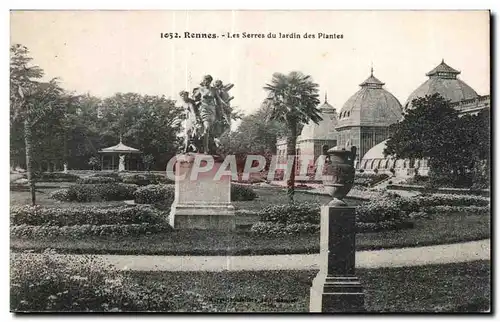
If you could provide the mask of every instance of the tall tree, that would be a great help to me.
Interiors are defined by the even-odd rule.
[[[318,98],[319,89],[318,84],[314,83],[311,77],[300,72],[293,71],[287,75],[280,73],[275,73],[272,78],[271,83],[263,87],[268,92],[268,96],[265,102],[270,108],[268,119],[279,121],[286,125],[288,130],[287,141],[287,152],[288,156],[293,156],[293,164],[287,184],[287,194],[290,202],[293,202],[295,179],[296,155],[295,149],[299,128],[310,121],[317,123],[322,120],[319,109],[317,107],[320,102]]]
[[[388,140],[384,153],[399,158],[413,158],[417,159],[428,158],[431,170],[430,179],[436,183],[447,181],[448,183],[466,185],[470,179],[470,174],[476,162],[484,157],[488,148],[485,144],[488,140],[487,130],[481,130],[476,127],[479,125],[488,129],[480,120],[485,120],[485,117],[471,116],[459,117],[458,112],[449,106],[449,102],[438,94],[415,99],[412,104],[415,108],[408,111],[405,115],[404,120],[391,126],[392,137]]]
[[[38,81],[43,77],[43,70],[37,66],[31,65],[32,58],[29,55],[29,50],[24,46],[17,44],[10,47],[11,58],[10,65],[10,88],[11,114],[11,123],[22,119],[24,127],[24,137],[27,173],[31,193],[32,205],[36,204],[35,182],[33,164],[33,150],[34,146],[33,127],[42,123],[47,114],[60,105],[60,98],[62,90],[54,79],[47,83]]]

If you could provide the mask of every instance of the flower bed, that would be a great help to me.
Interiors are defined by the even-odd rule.
[[[262,209],[259,215],[259,221],[251,227],[251,231],[257,234],[282,235],[315,233],[320,230],[320,208],[319,204],[309,203],[300,203],[302,204],[280,205],[272,206]],[[385,197],[361,205],[356,208],[356,232],[370,232],[390,230],[394,230],[413,227],[409,217],[406,212],[399,209],[399,205],[395,200]]]
[[[172,203],[174,199],[175,191],[175,186],[168,184],[160,184],[156,185],[150,185],[138,188],[134,194],[134,199],[136,203],[141,204],[159,204],[168,205]],[[250,186],[240,185],[232,183],[231,186],[231,201],[250,201],[258,197],[254,190]]]
[[[258,197],[256,193],[251,186],[248,186],[231,183],[231,200],[234,201],[249,201],[253,200]]]
[[[160,185],[148,185],[143,187],[139,187],[134,193],[134,197],[135,203],[140,204],[155,204],[160,203],[168,205],[172,203],[174,199],[175,191],[175,185],[158,184]]]
[[[50,208],[38,206],[15,206],[11,208],[11,225],[32,225],[55,226],[90,225],[112,225],[141,224],[145,223],[152,224],[159,224],[165,222],[165,215],[151,207],[145,206],[108,208],[86,207],[64,208]]]
[[[40,173],[35,176],[36,181],[41,182],[76,182],[79,178],[79,176],[73,174],[57,172],[43,172],[45,173]]]
[[[361,173],[356,173],[354,180],[354,186],[369,187],[370,187],[379,182],[389,177],[387,174],[381,174]]]
[[[33,257],[28,254],[24,255],[17,254],[11,261],[11,272],[10,279],[11,285],[10,304],[11,310],[16,312],[51,311],[63,312],[67,311],[76,312],[85,312],[92,311],[102,312],[139,311],[165,309],[169,307],[168,303],[169,298],[160,291],[152,295],[147,288],[141,288],[124,275],[92,257],[73,260],[72,265],[65,261],[46,253],[43,257]]]
[[[162,184],[171,184],[176,183],[168,178],[163,174],[149,173],[142,173],[140,174],[124,174],[120,176],[123,183],[134,184],[141,186],[153,185]]]
[[[67,188],[54,191],[50,196],[50,198],[62,201],[75,201],[80,202],[103,201],[108,201],[129,200],[134,199],[134,193],[138,186],[135,185],[119,183],[109,183],[107,184],[79,184],[73,185]]]
[[[171,230],[173,229],[167,223],[155,224],[143,223],[145,224],[132,224],[92,225],[88,224],[68,226],[51,226],[45,225],[41,226],[33,225],[21,225],[11,226],[10,231],[10,237],[28,238],[63,237],[70,237],[76,239],[85,239],[91,236],[126,236],[128,237],[142,235],[150,233],[158,233]]]
[[[117,182],[117,179],[112,177],[102,176],[94,177],[90,176],[92,177],[86,177],[80,178],[75,182],[78,184],[98,184],[113,183]]]

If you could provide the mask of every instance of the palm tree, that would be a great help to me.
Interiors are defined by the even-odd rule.
[[[289,178],[287,182],[287,194],[290,202],[293,202],[295,179],[296,158],[295,153],[296,144],[299,127],[311,121],[317,123],[322,120],[319,109],[316,107],[320,102],[318,98],[319,94],[318,84],[314,83],[311,77],[300,72],[293,71],[286,75],[279,73],[274,73],[270,84],[266,84],[264,88],[268,93],[265,103],[270,107],[269,120],[276,120],[285,124],[288,129],[287,144],[287,156],[293,156],[293,164]]]
[[[10,47],[11,58],[10,65],[10,86],[11,120],[23,120],[24,126],[24,138],[26,158],[27,177],[30,189],[32,205],[36,205],[35,180],[33,166],[33,143],[37,138],[33,137],[33,131],[38,122],[43,122],[43,118],[47,113],[60,105],[60,98],[63,90],[58,86],[56,79],[53,79],[49,82],[43,82],[37,81],[45,75],[41,67],[29,65],[32,59],[29,55],[29,50],[24,46],[17,44]]]

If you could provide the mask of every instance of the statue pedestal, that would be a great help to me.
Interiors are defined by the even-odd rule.
[[[321,259],[320,271],[313,281],[310,291],[310,312],[364,312],[364,295],[362,286],[355,274],[355,208],[346,206],[321,206],[321,215],[320,256]]]
[[[191,177],[196,155],[189,154],[178,157],[175,167],[176,180],[175,181],[175,197],[170,211],[169,222],[171,226],[177,229],[196,229],[215,230],[232,231],[236,229],[235,218],[235,211],[234,207],[231,203],[231,176],[222,176],[220,179],[214,178],[223,161],[216,160],[211,170],[207,172],[200,173],[194,178]]]

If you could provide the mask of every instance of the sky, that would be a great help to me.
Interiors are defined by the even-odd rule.
[[[322,102],[327,91],[329,103],[339,111],[344,103],[359,89],[359,84],[368,77],[372,66],[376,77],[385,83],[385,87],[404,104],[411,92],[427,79],[426,74],[444,59],[447,64],[461,72],[460,78],[482,95],[490,94],[490,74],[489,13],[485,11],[12,11],[11,16],[11,44],[19,43],[29,47],[34,63],[45,70],[47,80],[57,76],[66,90],[104,97],[119,92],[134,92],[142,94],[162,95],[176,99],[180,90],[190,90],[197,85],[206,73],[226,83],[234,83],[232,104],[247,115],[258,108],[266,96],[263,86],[271,80],[274,72],[300,71],[310,76],[319,85]],[[161,39],[161,33],[215,33],[219,35],[229,33],[277,33],[342,34],[343,39],[226,39]]]

